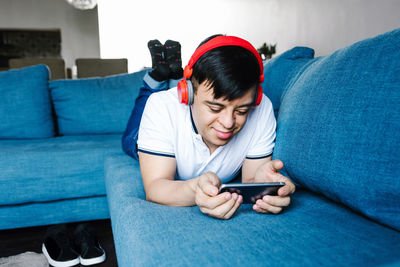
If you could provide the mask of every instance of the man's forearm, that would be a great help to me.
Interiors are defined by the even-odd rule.
[[[159,179],[155,180],[147,187],[146,192],[146,199],[149,201],[165,205],[172,206],[195,206],[195,195],[197,184],[197,178],[193,178],[193,179],[182,181],[163,179]]]

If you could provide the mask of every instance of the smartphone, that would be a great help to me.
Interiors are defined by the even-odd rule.
[[[249,204],[250,203],[255,203],[258,199],[262,199],[266,195],[277,195],[277,191],[278,191],[280,187],[284,186],[286,184],[283,182],[278,182],[274,183],[238,183],[222,184],[219,189],[219,193],[228,192],[232,193],[236,193],[243,196],[243,203]]]

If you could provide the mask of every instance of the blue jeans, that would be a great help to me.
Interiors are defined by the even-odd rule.
[[[176,86],[179,80],[167,80],[160,82],[154,80],[147,72],[143,79],[143,86],[140,90],[138,97],[136,98],[135,105],[133,109],[130,117],[125,131],[122,138],[122,145],[123,151],[132,157],[138,160],[137,147],[137,143],[140,123],[142,116],[147,100],[152,93],[168,89]]]

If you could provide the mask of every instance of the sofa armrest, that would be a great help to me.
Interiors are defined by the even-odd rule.
[[[121,152],[122,153],[115,154],[108,156],[105,160],[105,178],[106,184],[107,194],[115,194],[122,195],[128,197],[134,197],[142,199],[145,199],[145,193],[141,176],[140,167],[138,161],[125,154]]]
[[[316,194],[299,189],[293,197],[291,206],[279,215],[259,214],[253,211],[251,204],[242,205],[235,215],[229,220],[218,220],[202,214],[198,207],[173,207],[156,204],[145,200],[138,162],[122,153],[107,158],[105,168],[107,193],[116,253],[119,267],[142,266],[228,266],[232,265],[265,266],[281,264],[290,266],[295,265],[311,266],[316,265],[357,265],[355,266],[398,264],[400,260],[398,253],[400,233],[368,220],[344,207]]]

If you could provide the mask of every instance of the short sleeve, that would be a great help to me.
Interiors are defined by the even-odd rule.
[[[267,157],[272,155],[275,143],[276,131],[276,122],[271,101],[264,95],[263,99],[260,106],[256,107],[256,111],[251,125],[253,129],[255,129],[253,137],[250,145],[249,150],[246,156],[247,159],[258,159]]]
[[[170,106],[163,96],[162,92],[158,93],[155,93],[150,96],[146,104],[140,124],[138,140],[138,152],[142,152],[155,155],[171,157],[175,157],[174,149],[173,126],[173,122],[171,114]]]

